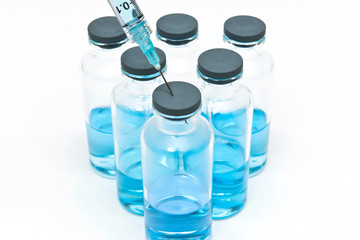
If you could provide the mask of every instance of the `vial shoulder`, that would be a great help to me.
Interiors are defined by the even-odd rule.
[[[81,69],[84,75],[93,78],[98,78],[99,80],[103,80],[112,79],[112,78],[121,76],[120,56],[117,58],[102,56],[98,55],[92,51],[88,51],[88,52],[84,54],[81,60]]]
[[[155,117],[153,115],[152,117],[148,119],[146,123],[144,124],[141,135],[142,142],[147,145],[149,145],[155,142],[161,141],[161,139],[164,139],[165,134],[159,129],[156,123]]]
[[[201,115],[199,116],[198,125],[198,132],[193,133],[195,134],[199,134],[197,133],[204,134],[202,135],[206,137],[205,138],[211,137],[213,133],[212,130],[212,128],[209,122],[205,117],[206,116]]]
[[[259,61],[262,60],[260,61],[268,67],[268,68],[272,68],[274,63],[274,59],[272,55],[268,50],[264,49],[263,49],[261,54],[260,55]]]
[[[238,89],[236,96],[238,102],[241,103],[242,107],[245,106],[252,108],[254,100],[253,94],[250,88],[244,84],[240,83]]]
[[[253,99],[253,95],[250,89],[245,85],[241,83],[237,83],[237,85],[233,87],[230,91],[224,92],[216,92],[216,91],[212,94],[203,93],[203,112],[222,112],[226,111],[228,112],[235,111],[241,108],[246,108],[252,105]]]
[[[161,145],[168,145],[170,142],[175,147],[186,146],[190,148],[201,143],[202,144],[206,144],[212,141],[213,135],[212,129],[208,121],[204,117],[200,116],[198,118],[196,124],[193,129],[188,131],[179,133],[168,131],[160,126],[159,125],[155,117],[153,115],[147,122],[144,126],[142,134],[144,139],[145,143],[153,145],[155,142],[161,149]],[[183,124],[188,124],[184,122]],[[185,146],[183,143],[186,143]]]
[[[210,122],[205,118],[206,117],[202,115],[200,116],[199,125],[202,127],[199,127],[199,132],[194,134],[201,134],[202,137],[204,142],[208,142],[210,143],[214,137],[214,135]]]
[[[271,53],[264,49],[262,49],[260,50],[253,51],[251,52],[241,51],[239,52],[242,57],[244,61],[244,65],[247,63],[251,63],[265,65],[271,65],[273,62],[273,58],[271,54]]]
[[[151,96],[150,94],[142,95],[137,92],[133,91],[131,87],[131,82],[130,82],[126,79],[124,79],[121,83],[116,86],[113,91],[113,95],[116,102],[116,104],[132,109],[135,111],[148,111],[153,108],[152,107],[152,101]]]
[[[242,83],[240,83],[237,88],[235,96],[241,98],[250,100],[254,97],[253,96],[252,92],[249,87]]]
[[[244,61],[243,79],[247,80],[249,78],[254,79],[258,79],[268,75],[271,75],[273,70],[273,58],[271,54],[260,54],[260,53],[253,56],[247,57],[243,57]]]

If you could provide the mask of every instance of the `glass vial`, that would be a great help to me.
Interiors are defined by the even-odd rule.
[[[115,17],[102,17],[91,22],[88,27],[88,31],[90,46],[90,50],[82,57],[83,90],[87,136],[89,148],[90,162],[94,170],[100,175],[111,178],[115,177],[114,147],[110,103],[110,98],[113,87],[121,81],[120,61],[120,57],[124,49],[123,45],[127,42],[127,38],[118,21]]]
[[[198,21],[192,16],[185,14],[170,14],[162,17],[157,21],[157,45],[163,49],[167,55],[168,63],[168,75],[170,81],[177,81],[177,80],[190,82],[194,79],[196,79],[196,72],[195,70],[198,47],[197,41],[198,35]]]
[[[246,201],[250,146],[251,130],[253,107],[252,96],[250,92],[246,87],[241,85],[239,80],[242,76],[243,68],[243,59],[239,54],[231,50],[225,49],[212,49],[201,54],[198,60],[198,74],[202,82],[201,88],[203,96],[203,104],[202,111],[211,124],[215,135],[214,152],[213,193],[213,219],[221,219],[229,217],[240,211],[243,207]]]
[[[141,162],[140,139],[141,131],[146,121],[153,115],[151,98],[153,90],[161,84],[161,78],[160,74],[149,62],[138,46],[124,52],[121,58],[121,64],[124,75],[122,78],[123,82],[114,89],[112,99],[113,126],[114,130],[117,187],[119,200],[126,210],[139,215],[143,215],[144,208],[143,199],[143,191]],[[164,73],[166,69],[166,57],[164,52],[157,48],[156,50],[160,58],[161,66]]]
[[[266,25],[262,20],[251,16],[237,16],[229,19],[225,22],[224,29],[224,41],[231,49],[240,53],[244,60],[246,67],[243,78],[242,83],[250,89],[254,98],[254,108],[250,160],[250,177],[260,173],[264,168],[267,161],[270,123],[270,96],[272,80],[273,59],[270,53],[266,51],[263,47],[265,41]]]
[[[153,94],[154,117],[149,120],[144,127],[141,138],[141,150],[142,156],[145,208],[145,220],[147,239],[210,239],[211,229],[211,196],[213,161],[213,145],[214,137],[209,123],[200,115],[201,101],[201,93],[195,86],[188,83],[175,81],[169,84],[175,96],[171,95],[165,84],[158,87]]]

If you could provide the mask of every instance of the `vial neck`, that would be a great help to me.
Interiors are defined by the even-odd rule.
[[[158,40],[168,45],[175,47],[185,47],[191,45],[196,41],[198,37],[198,33],[195,35],[191,37],[184,39],[174,39],[166,38],[161,36],[157,33],[156,35]]]
[[[231,39],[224,35],[223,39],[225,43],[229,44],[233,48],[237,51],[240,51],[242,55],[255,55],[262,49],[265,42],[265,37],[257,41],[251,42],[241,42],[234,40]]]
[[[200,111],[198,111],[190,116],[181,116],[177,117],[166,115],[160,113],[155,110],[155,116],[156,122],[159,128],[165,132],[169,134],[182,135],[186,134],[192,131],[196,126],[198,122]]]

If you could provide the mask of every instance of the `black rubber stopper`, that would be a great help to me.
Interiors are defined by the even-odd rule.
[[[266,32],[266,26],[264,22],[256,17],[248,16],[242,15],[244,16],[237,16],[230,18],[225,22],[224,27],[224,33],[229,39],[241,42],[246,42],[244,43],[252,42],[260,40],[265,36]]]
[[[121,66],[124,71],[130,74],[143,76],[144,75],[149,75],[154,74],[159,72],[155,69],[153,65],[151,65],[146,57],[139,47],[134,47],[127,50],[122,54],[121,59]],[[161,70],[162,69],[166,66],[166,56],[164,52],[160,49],[159,48],[155,48],[156,51],[160,59]],[[143,80],[151,80],[149,79],[140,79]]]
[[[213,49],[206,51],[199,56],[198,61],[198,69],[200,73],[204,75],[203,79],[208,82],[216,84],[226,84],[234,81],[237,79],[232,79],[239,75],[243,69],[243,60],[241,56],[237,53],[231,50],[218,48],[219,49]]]
[[[198,33],[198,21],[193,17],[189,15],[185,14],[171,14],[161,17],[157,22],[157,33],[162,37],[167,38],[173,40],[181,40],[193,37],[194,36]]]
[[[127,37],[120,24],[116,17],[103,17],[95,20],[90,23],[88,27],[88,33],[90,40],[96,43],[105,44],[115,44],[125,40]]]
[[[198,88],[193,85],[189,83],[178,81],[168,82],[174,94],[174,96],[171,95],[165,83],[156,88],[152,95],[153,103],[154,108],[159,112],[166,115],[179,117],[182,116],[187,116],[177,120],[183,120],[190,117],[187,115],[190,115],[195,112],[200,108],[201,104],[201,94]]]

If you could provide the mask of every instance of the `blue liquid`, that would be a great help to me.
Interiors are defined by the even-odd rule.
[[[261,172],[264,168],[267,160],[268,145],[269,135],[270,124],[264,111],[258,109],[254,109],[253,121],[252,134],[251,144],[250,163],[250,167],[249,172],[251,177],[256,175]]]
[[[248,123],[247,112],[243,109],[227,113],[216,114],[212,116],[212,123],[214,127],[215,138],[214,151],[214,163],[213,186],[213,213],[212,215],[214,219],[221,219],[229,217],[239,212],[244,207],[247,196],[247,184],[248,178],[249,162],[246,157],[246,153],[243,147],[246,144]]]
[[[107,108],[96,108],[91,111],[89,115],[89,124],[86,124],[86,126],[91,164],[97,173],[103,176],[112,178],[115,177],[115,169],[114,148],[113,133],[111,115],[111,110],[108,106]]]
[[[148,239],[154,240],[167,239],[196,239],[200,240],[209,239],[211,232],[211,202],[209,201],[208,190],[198,179],[192,176],[180,174],[161,178],[148,189],[148,201],[145,202],[145,216],[146,232]]]
[[[141,153],[140,148],[140,137],[143,126],[148,119],[152,116],[152,112],[149,110],[148,112],[142,111],[135,111],[126,107],[118,106],[116,109],[117,129],[114,133],[116,141],[116,146],[117,154],[116,158],[117,164],[117,182],[118,196],[119,200],[126,210],[139,215],[143,215],[144,211],[143,186],[142,181]]]
[[[118,169],[116,174],[117,178],[117,184],[118,196],[119,200],[126,210],[130,211],[132,213],[139,215],[143,215],[144,211],[143,185],[141,177],[135,178],[129,177],[129,172],[127,176],[120,171]],[[141,171],[141,164],[138,169],[133,171]],[[137,174],[132,174],[135,175]]]

